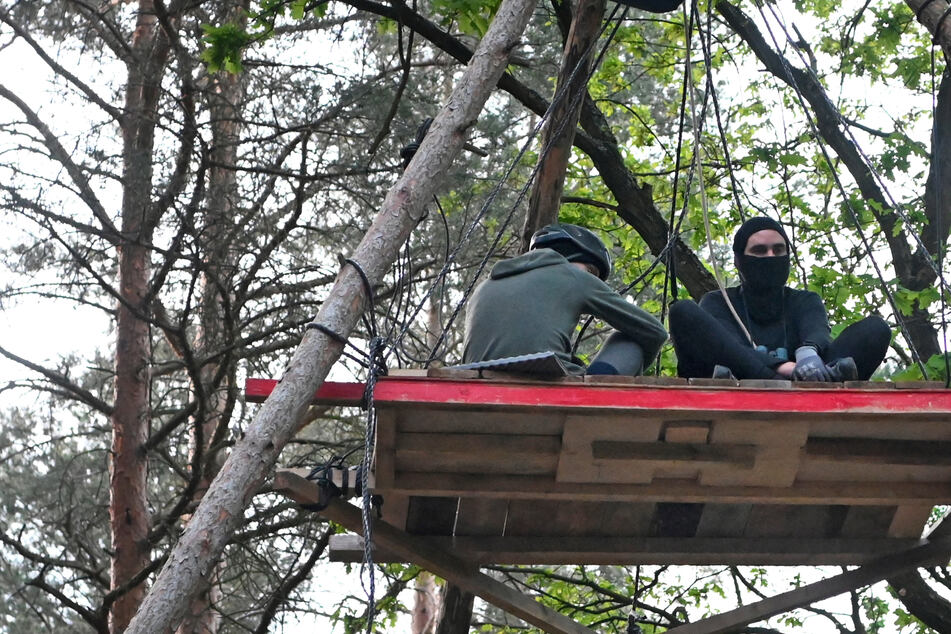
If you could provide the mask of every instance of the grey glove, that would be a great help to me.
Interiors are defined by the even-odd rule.
[[[815,349],[809,346],[804,346],[797,349],[795,354],[796,364],[792,374],[793,379],[799,381],[829,382],[833,380],[832,374]]]

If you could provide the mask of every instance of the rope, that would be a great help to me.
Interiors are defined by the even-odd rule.
[[[692,77],[692,63],[690,53],[690,45],[686,50],[685,71],[688,83],[689,104],[694,138],[694,151],[692,159],[692,170],[696,172],[707,244],[716,282],[720,292],[723,296],[727,306],[745,336],[753,347],[756,345],[750,333],[735,309],[725,287],[722,277],[722,273],[714,251],[709,216],[709,206],[703,181],[702,168],[700,160],[701,143],[700,136],[700,123],[697,118]],[[684,4],[685,18],[688,24],[688,29],[692,29],[693,20],[695,11],[695,5],[691,4],[690,9]],[[708,75],[711,69],[707,69]],[[715,91],[711,89],[708,93]]]

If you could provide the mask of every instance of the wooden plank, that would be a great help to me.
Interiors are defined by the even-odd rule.
[[[682,538],[695,536],[703,510],[704,505],[695,503],[673,503],[665,502],[656,504],[655,512],[650,529],[650,535],[654,537]]]
[[[669,634],[718,634],[735,630],[741,627],[793,609],[835,596],[844,592],[880,581],[898,573],[946,560],[951,550],[951,539],[946,539],[925,544],[905,551],[884,556],[860,568],[745,606],[696,622],[669,629]]]
[[[505,536],[550,536],[573,535],[582,536],[601,535],[604,514],[611,504],[602,502],[578,502],[566,503],[558,501],[536,500],[510,501],[505,529]]]
[[[828,438],[810,437],[806,445],[806,453],[812,461],[823,459],[838,462],[856,462],[866,464],[893,464],[916,465],[951,465],[951,441],[888,439],[890,440],[848,437]]]
[[[478,453],[484,455],[524,455],[528,454],[557,455],[561,449],[561,438],[554,435],[535,435],[525,434],[516,436],[484,433],[403,433],[398,434],[396,451],[409,451],[439,453]]]
[[[381,488],[387,488],[392,486],[395,478],[396,417],[394,412],[390,410],[382,410],[377,412],[377,421],[376,438],[374,454],[374,474],[376,478],[376,485]]]
[[[655,510],[655,504],[636,502],[612,502],[605,504],[601,517],[601,525],[599,534],[611,537],[648,537]]]
[[[348,405],[357,406],[362,402],[364,387],[361,383],[324,382],[320,387],[314,397],[314,402],[327,405]],[[245,382],[245,398],[246,402],[263,403],[280,381],[270,379],[248,378]]]
[[[560,482],[649,483],[653,478],[655,465],[643,462],[636,464],[632,460],[594,459],[592,443],[596,441],[654,442],[658,439],[663,421],[657,418],[640,419],[634,424],[615,415],[602,415],[580,416],[565,416],[562,450],[557,469],[556,480]]]
[[[491,536],[502,535],[505,528],[508,509],[508,501],[503,499],[479,498],[460,498],[459,503],[454,534],[458,536]]]
[[[812,420],[810,426],[810,435],[815,437],[830,438],[840,437],[851,438],[867,438],[889,440],[934,441],[951,441],[951,426],[946,418],[940,414],[931,415],[926,408],[916,413],[898,412],[890,416],[871,413],[864,415],[851,415],[840,417],[819,417]]]
[[[573,383],[503,383],[485,380],[466,381],[407,377],[381,377],[376,386],[375,399],[380,406],[399,403],[513,406],[575,409],[579,408],[639,411],[700,411],[705,418],[717,412],[770,412],[783,415],[807,413],[828,413],[853,415],[859,417],[877,413],[888,416],[908,414],[946,423],[951,422],[951,389],[842,389],[820,390],[723,389],[637,385],[616,387]],[[343,399],[357,403],[363,391],[362,383],[325,384],[316,395],[316,401],[325,404]],[[269,394],[276,382],[264,379],[247,379],[246,399],[260,398]]]
[[[386,376],[397,378],[405,378],[409,377],[418,378],[424,378],[430,375],[428,370],[424,368],[396,368],[388,370]]]
[[[559,459],[557,454],[538,454],[498,453],[482,455],[475,453],[436,453],[425,451],[406,451],[397,449],[395,456],[395,465],[398,472],[424,470],[429,473],[440,474],[468,473],[477,474],[548,475],[553,477],[556,471]]]
[[[749,537],[827,538],[839,536],[849,508],[843,505],[757,505],[752,508],[745,535]]]
[[[456,513],[458,505],[458,499],[454,497],[419,497],[415,496],[410,498],[409,503],[406,522],[406,532],[417,535],[452,535],[455,523]]]
[[[837,481],[862,481],[872,483],[907,482],[951,482],[951,466],[935,465],[885,464],[831,461],[804,455],[798,471],[798,480],[802,482]]]
[[[595,440],[591,442],[593,460],[632,460],[654,462],[727,463],[737,468],[752,469],[755,461],[757,449],[755,445],[737,445],[721,443],[714,445],[687,443],[644,442],[617,440]]]
[[[426,538],[434,546],[451,551],[473,564],[482,565],[507,564],[530,565],[700,565],[860,565],[881,556],[920,545],[922,540],[904,539],[842,539],[820,540],[786,539],[743,539],[620,537],[591,536],[587,537],[519,536],[491,537],[434,537]],[[360,562],[363,557],[362,540],[351,538],[334,544],[330,557],[335,561]],[[378,543],[374,549],[374,560],[381,564],[407,561],[382,552]]]
[[[712,424],[712,420],[673,420],[664,422],[661,436],[666,443],[678,443],[705,444],[709,441],[710,431]]]
[[[395,408],[398,413],[398,433],[472,433],[501,434],[509,436],[528,435],[562,435],[564,423],[564,415],[557,412],[547,412],[536,409],[528,410],[517,409],[501,411],[475,407],[465,409],[441,407],[431,407],[424,409],[410,409],[402,407]]]
[[[732,538],[744,536],[751,512],[752,504],[705,504],[696,531],[696,536],[704,538]]]
[[[888,537],[907,537],[914,538],[921,537],[927,522],[930,517],[932,509],[932,505],[899,505],[888,529]]]
[[[801,447],[791,443],[791,445],[771,445],[759,446],[756,452],[754,464],[742,470],[731,464],[710,464],[700,472],[699,481],[702,486],[789,487],[796,483],[801,461]]]
[[[440,474],[406,471],[397,474],[397,490],[416,495],[477,495],[483,497],[518,499],[585,500],[660,502],[670,501],[687,502],[814,504],[875,505],[918,504],[951,504],[951,482],[864,482],[860,481],[796,482],[790,487],[736,486],[703,486],[694,480],[656,480],[648,484],[573,482],[558,482],[547,476],[498,476],[486,474]]]
[[[405,530],[407,518],[409,511],[409,504],[410,496],[404,494],[394,493],[390,493],[383,497],[383,504],[381,510],[382,515],[381,520],[400,530]]]
[[[851,506],[848,511],[840,532],[841,537],[853,537],[874,538],[890,536],[888,531],[897,507],[893,506]]]

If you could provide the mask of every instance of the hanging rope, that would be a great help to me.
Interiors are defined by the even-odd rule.
[[[757,346],[745,324],[738,314],[726,290],[723,280],[723,276],[714,249],[709,217],[709,207],[702,173],[700,128],[701,122],[697,116],[697,109],[694,94],[694,88],[692,75],[691,46],[686,48],[685,73],[687,77],[689,102],[694,140],[694,148],[691,167],[696,174],[696,181],[699,191],[703,221],[710,258],[718,288],[723,297],[728,308],[745,336],[752,346]],[[685,11],[690,13],[684,17],[688,24],[688,29],[692,28],[693,20],[695,13],[699,19],[699,13],[695,11],[695,2],[688,8],[685,3]],[[711,69],[707,68],[706,77],[710,77]],[[714,92],[711,87],[706,94]]]

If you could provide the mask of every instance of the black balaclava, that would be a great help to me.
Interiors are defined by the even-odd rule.
[[[734,261],[741,279],[744,301],[751,319],[759,323],[769,323],[781,318],[783,311],[783,291],[790,272],[790,260],[791,244],[782,226],[773,219],[766,217],[756,217],[744,222],[736,232],[733,243]],[[782,236],[787,248],[787,255],[783,256],[759,257],[743,254],[750,236],[762,230],[774,230]]]

